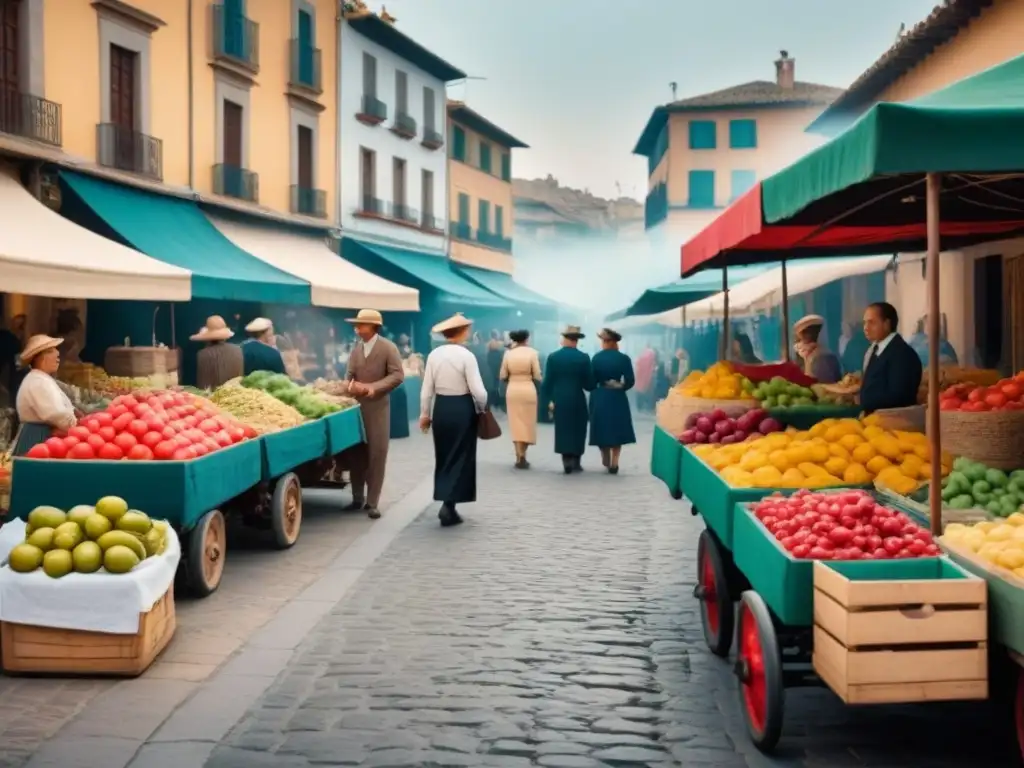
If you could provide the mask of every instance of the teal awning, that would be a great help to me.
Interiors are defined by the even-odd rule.
[[[310,305],[311,289],[308,283],[268,264],[236,246],[215,228],[192,201],[161,195],[62,170],[60,177],[66,189],[73,193],[72,208],[78,201],[128,245],[158,260],[189,270],[192,274],[192,297],[218,300]]]
[[[722,292],[723,286],[722,270],[709,270],[687,278],[678,280],[647,290],[627,308],[608,316],[606,320],[611,321],[630,316],[641,316],[658,314],[683,307]],[[727,273],[728,285],[731,289],[771,268],[773,265],[754,266],[730,268]]]
[[[514,308],[512,304],[458,273],[444,256],[395,247],[368,243],[351,238],[342,237],[341,254],[347,260],[384,278],[417,289],[422,293],[432,294],[435,300],[458,307],[462,306],[496,310],[506,310]]]
[[[514,280],[513,276],[505,273],[463,265],[458,265],[457,270],[474,282],[491,292],[517,305],[521,308],[535,311],[542,310],[551,314],[557,313],[557,306],[554,301],[543,296],[527,288]]]

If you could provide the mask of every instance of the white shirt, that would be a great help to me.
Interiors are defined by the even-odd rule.
[[[37,370],[32,370],[25,377],[18,391],[16,402],[16,407],[19,419],[23,423],[32,423],[47,424],[58,429],[66,429],[75,425],[74,407],[70,400],[60,388],[57,382],[52,376]]]
[[[864,362],[863,370],[867,370],[869,364],[873,357],[880,356],[895,337],[897,332],[892,332],[882,340],[873,344],[868,350]]]
[[[378,338],[376,333],[372,338],[367,341],[362,341],[362,348],[364,359],[368,358],[374,347]]]
[[[472,395],[479,413],[487,408],[487,392],[482,379],[477,360],[473,353],[464,346],[448,343],[431,351],[426,361],[421,388],[421,417],[430,417],[435,395],[447,396]]]

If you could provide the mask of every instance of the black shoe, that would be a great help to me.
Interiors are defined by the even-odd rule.
[[[567,456],[563,456],[563,468],[566,475],[572,474],[573,470],[574,472],[575,465],[572,457]]]
[[[528,469],[530,465],[528,461],[523,457],[517,459],[514,465],[516,469]]]
[[[585,470],[582,466],[579,458],[576,458],[573,467],[573,472],[582,472]]]
[[[442,527],[450,527],[463,523],[462,519],[454,508],[443,503],[439,512],[438,516]]]
[[[360,500],[354,500],[350,503],[341,509],[344,511],[363,511],[367,509],[367,506],[365,502]]]
[[[609,466],[608,469],[608,473],[612,475],[617,475],[619,470],[619,466]]]
[[[378,519],[381,517],[381,513],[379,509],[375,507],[366,506],[365,509],[369,518],[372,519]]]

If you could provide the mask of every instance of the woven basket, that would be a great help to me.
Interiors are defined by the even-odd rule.
[[[922,406],[911,406],[903,408],[883,409],[874,412],[879,419],[879,426],[884,429],[894,431],[919,432],[923,434],[926,430],[926,408]]]
[[[755,400],[721,400],[687,397],[670,390],[668,397],[658,402],[656,406],[656,424],[672,435],[680,435],[686,428],[685,424],[688,417],[697,413],[704,413],[720,409],[732,416],[737,416],[750,409],[759,407],[759,402]]]
[[[104,368],[109,375],[124,377],[147,377],[157,374],[165,374],[179,370],[179,357],[178,350],[161,347],[121,347],[107,348],[104,358]]]
[[[942,450],[957,456],[962,456],[990,467],[1006,470],[1011,470],[1024,467],[1024,411],[980,412],[940,411],[940,422]]]

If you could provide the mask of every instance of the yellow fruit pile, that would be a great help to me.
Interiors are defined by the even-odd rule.
[[[743,399],[752,399],[749,392],[751,388],[749,380],[740,374],[736,373],[730,363],[721,361],[711,366],[706,372],[697,370],[693,371],[681,382],[675,387],[682,396],[720,400]]]
[[[942,541],[957,549],[975,553],[980,559],[1011,571],[1017,576],[1024,578],[1024,514],[1017,512],[1008,516],[1005,520],[980,522],[973,525],[953,523],[946,526]]]
[[[866,485],[875,481],[901,494],[908,494],[930,477],[930,451],[926,436],[919,433],[885,430],[878,426],[878,417],[869,416],[863,419],[826,419],[804,432],[792,428],[742,443],[727,445],[704,444],[692,446],[692,450],[715,470],[733,487],[774,488],[819,488],[848,485]],[[943,475],[949,472],[951,460],[943,465]]]

